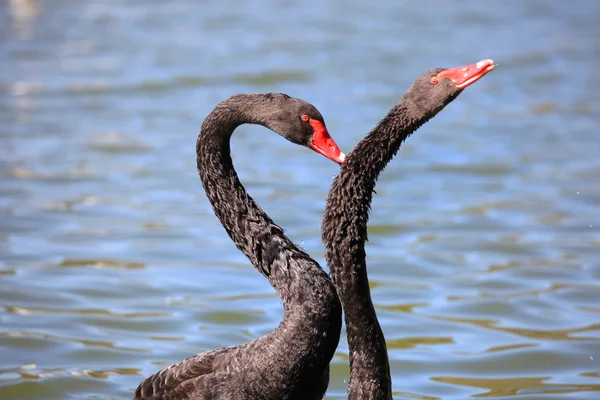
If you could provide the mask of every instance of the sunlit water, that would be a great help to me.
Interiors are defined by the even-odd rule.
[[[280,91],[312,102],[323,112],[330,131],[343,150],[349,152],[420,74],[431,67],[457,66],[492,57],[500,66],[464,93],[444,111],[410,138],[379,180],[371,218],[368,259],[373,295],[388,343],[396,399],[463,399],[473,397],[535,399],[597,399],[600,393],[600,143],[598,132],[600,109],[600,3],[589,1],[426,2],[290,1],[159,2],[11,0],[0,4],[0,399],[129,399],[139,382],[154,371],[197,352],[251,340],[274,329],[282,315],[281,303],[268,283],[235,248],[212,213],[195,171],[195,140],[201,122],[214,105],[234,93]],[[242,180],[256,201],[324,266],[319,228],[324,199],[338,166],[259,127],[243,127],[233,136],[233,158]],[[344,337],[334,358],[328,399],[345,398],[348,348]]]

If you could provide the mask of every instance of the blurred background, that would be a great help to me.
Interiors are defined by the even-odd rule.
[[[195,170],[195,140],[203,119],[217,103],[237,92],[283,92],[310,102],[320,109],[334,139],[346,153],[381,119],[419,75],[432,67],[455,67],[491,57],[500,65],[410,138],[380,178],[371,216],[368,260],[373,296],[388,344],[396,399],[463,399],[472,397],[534,399],[597,399],[600,391],[600,142],[598,135],[600,108],[600,2],[584,1],[341,1],[124,1],[8,0],[0,4],[0,399],[127,399],[142,379],[156,370],[201,351],[248,341],[272,330],[283,316],[280,301],[268,283],[232,244],[209,206]],[[335,164],[260,127],[243,126],[233,135],[232,152],[240,178],[257,202],[324,266],[319,221],[328,188],[339,169]],[[349,350],[344,336],[333,360],[328,399],[345,399]]]

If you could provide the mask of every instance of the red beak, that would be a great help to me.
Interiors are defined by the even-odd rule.
[[[329,159],[341,165],[345,160],[346,156],[340,150],[335,142],[329,134],[325,126],[319,120],[310,119],[310,123],[314,130],[314,134],[310,146],[314,150]]]
[[[438,74],[438,79],[448,78],[453,80],[458,88],[463,89],[472,84],[494,69],[496,65],[492,59],[486,59],[474,64],[464,66],[455,68],[447,69]]]

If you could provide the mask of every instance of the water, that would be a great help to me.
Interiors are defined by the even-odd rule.
[[[127,399],[141,380],[158,369],[200,351],[240,343],[270,332],[282,317],[280,301],[266,281],[234,247],[212,213],[195,171],[194,143],[201,122],[214,105],[233,93],[279,91],[310,101],[322,111],[332,135],[344,151],[350,151],[423,71],[436,66],[458,66],[493,57],[500,67],[463,93],[457,100],[407,141],[378,183],[370,225],[368,261],[374,297],[388,344],[397,399],[463,399],[473,397],[535,399],[596,399],[600,390],[600,196],[599,119],[600,3],[588,1],[463,2],[231,1],[226,2],[150,1],[129,6],[119,1],[13,0],[0,5],[0,194],[0,399]],[[258,127],[243,127],[233,137],[234,162],[244,183],[257,202],[324,266],[319,228],[326,192],[339,167]],[[348,369],[346,342],[343,338],[333,362],[328,399],[344,399]]]

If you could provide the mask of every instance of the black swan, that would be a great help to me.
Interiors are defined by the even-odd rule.
[[[355,148],[348,156],[329,192],[322,224],[322,238],[326,248],[325,257],[344,310],[350,356],[350,377],[348,388],[348,399],[392,399],[392,392],[389,363],[385,339],[377,318],[371,298],[365,258],[365,243],[367,239],[367,225],[374,187],[380,173],[397,152],[400,146],[405,139],[457,97],[463,89],[472,84],[496,67],[492,60],[483,60],[476,64],[450,69],[433,69],[420,76],[388,114]]]
[[[274,223],[249,195],[241,184],[233,167],[230,152],[230,136],[240,124],[249,123],[263,125],[294,143],[309,147],[335,162],[342,163],[345,157],[329,135],[322,117],[318,110],[310,104],[283,94],[236,94],[219,104],[204,120],[197,141],[197,167],[204,189],[216,215],[235,244],[270,282],[280,296],[284,306],[284,316],[278,327],[267,335],[240,345],[201,353],[161,370],[144,380],[137,388],[134,399],[140,400],[225,399],[322,399],[329,383],[329,364],[340,340],[342,309],[334,287],[329,277],[311,257],[284,235],[283,229]]]

